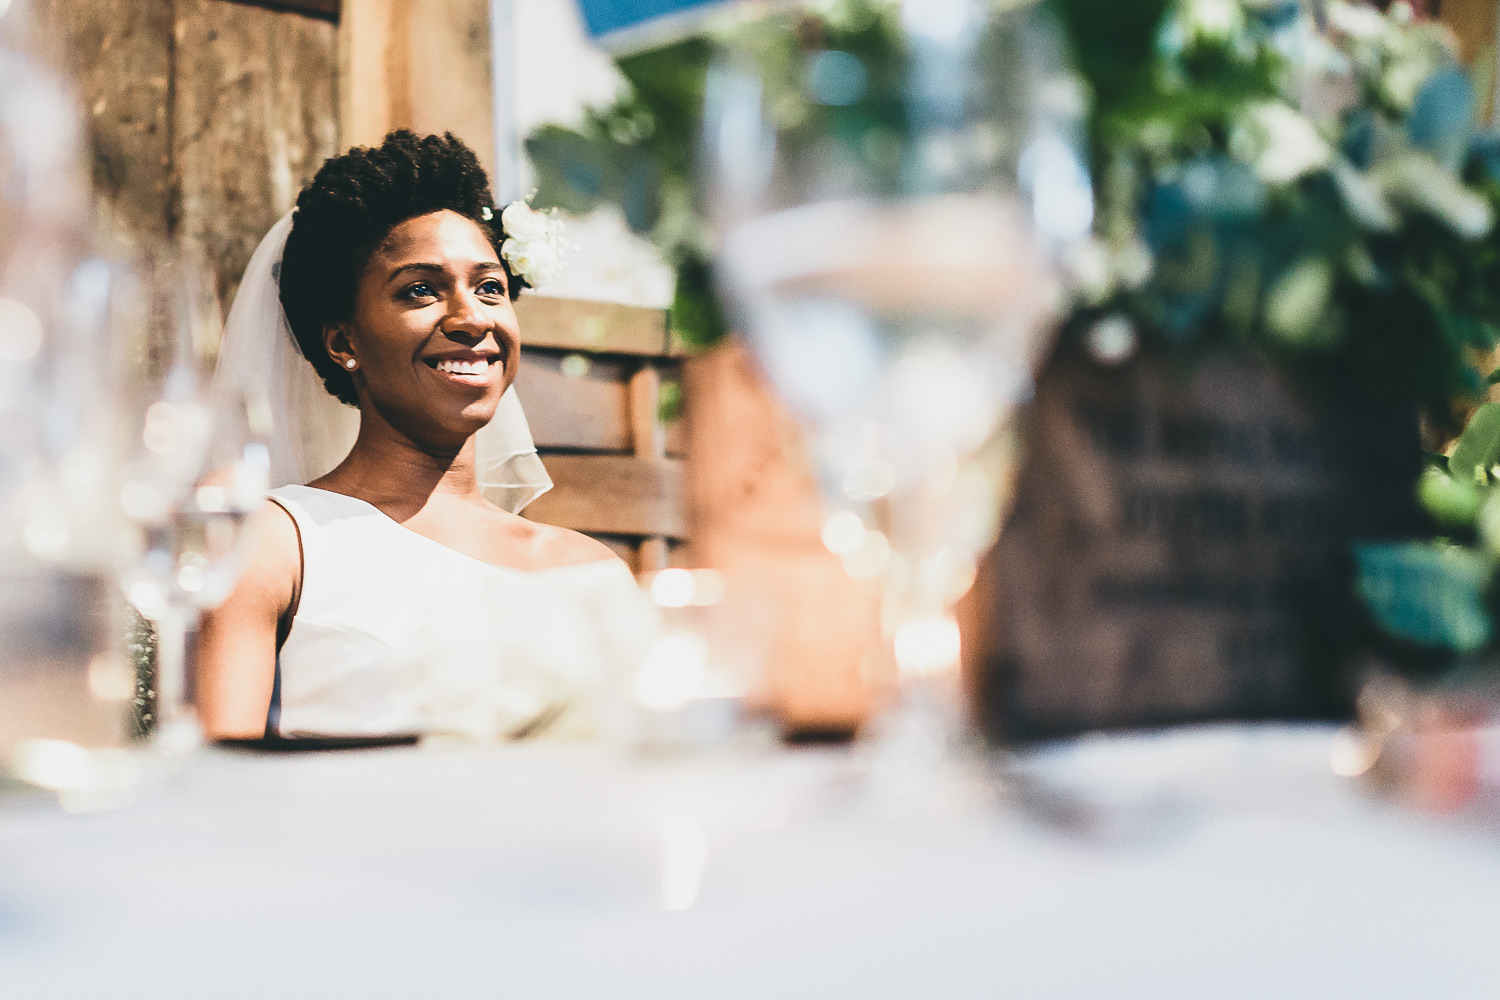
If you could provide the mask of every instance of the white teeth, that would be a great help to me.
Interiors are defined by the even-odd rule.
[[[483,374],[489,369],[489,362],[482,360],[465,361],[461,360],[444,360],[438,362],[435,367],[437,371],[459,374]]]

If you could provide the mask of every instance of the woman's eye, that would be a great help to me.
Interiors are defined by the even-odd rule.
[[[506,289],[504,284],[497,279],[487,279],[479,285],[478,290],[480,294],[502,297],[506,294]]]
[[[436,297],[431,285],[424,282],[420,282],[409,286],[402,291],[402,297],[409,299],[415,299]]]

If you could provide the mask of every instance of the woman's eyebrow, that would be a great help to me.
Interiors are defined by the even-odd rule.
[[[388,283],[409,272],[432,273],[443,273],[447,270],[443,265],[427,262],[413,262],[397,266],[386,279]],[[503,271],[503,266],[497,261],[483,261],[471,265],[470,274],[477,274],[495,271]]]
[[[388,283],[395,280],[402,275],[408,272],[434,273],[442,273],[445,269],[440,265],[435,263],[421,262],[413,262],[398,266],[389,275],[387,279]]]

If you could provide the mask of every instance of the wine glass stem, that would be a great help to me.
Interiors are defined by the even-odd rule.
[[[156,745],[165,752],[176,752],[186,748],[197,741],[197,722],[188,694],[187,640],[190,627],[190,615],[179,608],[169,608],[154,621],[157,631],[156,667],[157,701]]]

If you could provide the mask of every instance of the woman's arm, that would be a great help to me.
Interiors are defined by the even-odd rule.
[[[251,520],[253,552],[235,589],[223,605],[203,617],[196,654],[197,710],[208,739],[258,738],[264,735],[273,686],[280,627],[293,610],[301,573],[300,545],[294,521],[281,507],[269,501]]]

